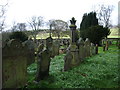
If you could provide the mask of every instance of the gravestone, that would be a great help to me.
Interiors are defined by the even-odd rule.
[[[96,44],[95,49],[95,54],[98,54],[98,44]]]
[[[50,37],[46,39],[46,49],[45,49],[40,52],[39,53],[38,57],[39,56],[37,67],[37,72],[35,80],[38,82],[41,80],[42,80],[48,76],[49,74],[49,68],[51,59],[50,56],[51,58],[52,48],[52,41],[53,41],[51,37]]]
[[[76,35],[77,33],[76,33],[76,26],[75,23],[76,23],[76,21],[74,17],[72,18],[72,20],[69,21],[71,22],[71,25],[69,26],[71,30],[71,45],[69,46],[69,49],[68,49],[67,53],[64,59],[64,62],[65,62],[64,69],[65,71],[71,69],[72,67],[77,66],[80,64],[80,60],[79,60],[79,53],[78,52],[79,52],[78,48],[76,44],[77,43],[77,35]],[[70,54],[70,55],[69,55]],[[69,62],[69,63],[68,62]],[[68,65],[69,64],[69,65]],[[66,69],[67,68],[67,69]]]
[[[71,69],[76,66],[80,64],[79,56],[78,52],[78,48],[76,51],[74,48],[77,48],[76,45],[69,45],[68,49],[67,47],[67,52],[65,57],[64,58],[64,71],[70,70]]]
[[[42,43],[40,44],[39,45],[37,50],[37,54],[39,54],[44,48],[44,44]]]
[[[24,44],[27,48],[28,46],[28,52],[27,50],[28,54],[28,56],[27,59],[28,57],[27,61],[27,65],[29,65],[35,62],[35,45],[32,39],[30,37],[27,41],[23,42],[23,46]]]
[[[38,68],[36,76],[36,80],[37,82],[41,80],[42,80],[49,75],[49,71],[50,61],[50,56],[49,51],[45,49],[46,50],[41,51],[39,54],[39,58],[38,63],[39,63],[37,67],[38,67],[37,70]]]
[[[79,51],[77,46],[73,44],[72,44],[70,48],[71,53],[73,58],[72,59],[71,64],[74,68],[74,66],[78,66],[80,64],[79,55],[78,51],[79,53]]]
[[[103,44],[103,51],[105,51],[105,46],[107,45]]]
[[[52,57],[57,56],[55,55],[59,55],[59,52],[60,44],[58,40],[55,40],[52,45]]]
[[[84,47],[85,49],[85,57],[89,57],[90,55],[90,42],[88,38],[86,38]]]
[[[79,54],[79,60],[82,61],[83,61],[84,57],[85,59],[84,52],[85,54],[84,46],[84,42],[82,38],[79,38],[78,42]]]
[[[11,39],[13,40],[11,40],[3,47],[2,52],[3,53],[2,56],[2,84],[3,88],[16,88],[24,86],[27,82],[27,47],[26,47],[21,44],[23,43],[17,40]]]
[[[108,43],[106,39],[103,39],[102,41],[103,51],[106,51],[108,48]]]
[[[71,68],[72,64],[71,66],[72,59],[73,57],[71,52],[69,51],[67,51],[66,56],[64,58],[64,71],[70,70],[72,67]]]
[[[108,40],[106,40],[106,45],[105,50],[108,50]]]
[[[105,43],[105,39],[102,40],[102,45],[106,44]]]
[[[91,43],[90,48],[90,56],[93,56],[94,54],[94,45],[95,44]]]

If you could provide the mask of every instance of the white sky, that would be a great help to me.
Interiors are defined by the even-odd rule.
[[[45,21],[47,21],[51,19],[60,19],[66,21],[70,20],[73,16],[77,21],[77,25],[79,29],[79,27],[80,23],[82,19],[82,17],[84,13],[88,13],[94,10],[95,9],[94,6],[98,4],[105,4],[114,5],[115,7],[113,12],[112,13],[112,24],[116,25],[118,22],[118,1],[120,0],[9,0],[9,6],[6,15],[6,21],[7,25],[11,25],[14,21],[21,23],[23,22],[27,22],[31,16],[43,16]],[[0,0],[0,3],[3,3],[7,0]]]

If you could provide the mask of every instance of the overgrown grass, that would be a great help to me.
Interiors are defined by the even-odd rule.
[[[84,62],[80,65],[76,67],[71,70],[64,72],[62,72],[62,70],[64,66],[64,59],[65,54],[62,54],[52,59],[50,69],[50,76],[44,80],[43,80],[36,84],[37,83],[33,83],[34,76],[36,71],[36,65],[35,63],[33,64],[28,68],[29,78],[28,77],[29,82],[27,88],[115,88],[119,87],[118,82],[118,76],[119,78],[118,71],[118,53],[119,51],[116,46],[110,46],[109,50],[104,52],[102,51],[102,47],[99,47],[99,54],[85,59]]]

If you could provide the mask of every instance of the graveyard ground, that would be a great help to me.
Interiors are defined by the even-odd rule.
[[[102,47],[99,47],[99,54],[85,59],[83,63],[77,67],[76,67],[71,70],[64,72],[62,72],[63,66],[64,66],[64,62],[63,57],[64,59],[65,54],[62,54],[52,59],[50,69],[50,76],[44,80],[43,80],[38,83],[37,84],[33,82],[35,73],[36,71],[36,63],[32,64],[29,68],[28,66],[28,76],[29,74],[28,80],[28,84],[26,88],[112,88],[119,87],[118,82],[118,56],[119,56],[118,52],[119,52],[118,48],[114,45],[112,46],[110,46],[109,50],[104,52],[102,51]]]

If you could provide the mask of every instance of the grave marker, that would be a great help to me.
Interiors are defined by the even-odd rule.
[[[27,47],[26,47],[21,44],[23,43],[17,40],[11,39],[13,40],[11,40],[6,44],[7,45],[3,47],[3,51],[2,54],[3,52],[2,60],[3,58],[2,63],[2,79],[3,83],[2,81],[3,88],[17,88],[23,86],[27,83]]]

